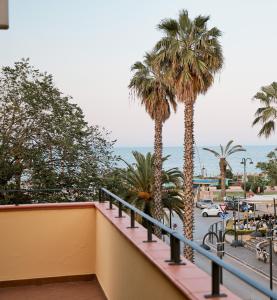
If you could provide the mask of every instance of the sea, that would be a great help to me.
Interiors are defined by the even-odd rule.
[[[261,145],[257,146],[251,145],[243,146],[246,150],[246,152],[239,152],[234,154],[229,157],[228,161],[232,169],[233,174],[243,174],[243,164],[241,164],[242,158],[251,158],[254,164],[251,164],[247,161],[246,169],[248,174],[256,174],[260,172],[260,169],[256,168],[257,163],[267,161],[267,154],[277,148],[277,145]],[[211,152],[203,150],[203,147],[207,147],[217,151],[219,151],[219,146],[199,146],[195,148],[195,156],[194,160],[195,168],[195,175],[216,176],[219,174],[219,162]],[[170,155],[170,157],[164,162],[163,169],[168,169],[178,167],[181,171],[183,167],[183,147],[173,146],[171,147],[163,147],[163,156]],[[115,147],[114,154],[119,156],[129,163],[134,163],[134,159],[131,151],[138,151],[144,154],[148,152],[153,153],[153,147]],[[118,161],[118,167],[126,167],[126,164],[122,161]]]

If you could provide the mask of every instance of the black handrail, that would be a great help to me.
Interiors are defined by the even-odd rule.
[[[271,299],[277,300],[277,294],[268,288],[239,271],[234,267],[228,264],[213,254],[206,250],[196,243],[190,240],[143,212],[132,205],[111,192],[104,188],[99,189],[99,201],[103,202],[107,199],[110,203],[110,209],[113,209],[113,202],[115,201],[121,204],[118,206],[119,212],[118,217],[122,216],[122,206],[129,209],[135,213],[139,215],[147,221],[147,224],[151,224],[158,227],[170,235],[170,242],[171,250],[169,263],[174,264],[182,264],[180,256],[180,242],[182,242],[190,247],[202,255],[210,260],[212,264],[211,281],[212,288],[211,295],[206,295],[209,297],[216,297],[225,296],[224,294],[220,294],[220,273],[222,268],[229,272],[241,280],[254,288]],[[147,242],[152,242],[152,226],[147,226],[147,230],[148,238]],[[130,228],[134,228],[134,215],[132,212],[131,217],[131,224]]]

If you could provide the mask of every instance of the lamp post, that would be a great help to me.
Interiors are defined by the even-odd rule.
[[[236,213],[237,212],[233,211],[233,218],[234,234],[234,239],[231,243],[230,245],[233,247],[242,247],[244,246],[243,242],[238,240],[237,227],[238,222],[239,224],[239,220],[236,219]]]
[[[246,166],[248,159],[249,161],[249,163],[252,164],[253,164],[253,163],[252,159],[248,157],[249,158],[242,158],[241,164],[243,164],[244,168],[244,198],[246,198]]]
[[[205,178],[206,174],[206,170],[203,164],[203,167],[201,169],[201,174],[202,178]]]
[[[270,274],[270,288],[272,291],[273,287],[273,263],[272,259],[273,253],[272,249],[273,243],[272,244],[273,238],[273,224],[275,223],[275,219],[274,222],[273,222],[271,218],[267,223],[268,230],[267,237],[268,241],[269,239],[269,254],[270,262],[269,260]],[[272,298],[269,299],[272,300]]]
[[[0,29],[7,29],[9,28],[8,11],[8,0],[0,0]]]

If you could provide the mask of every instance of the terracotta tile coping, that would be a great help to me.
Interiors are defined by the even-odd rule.
[[[123,235],[161,271],[187,298],[195,300],[202,300],[206,299],[205,296],[211,293],[211,277],[206,273],[190,262],[183,257],[182,256],[182,261],[186,263],[186,265],[170,265],[164,261],[170,258],[170,247],[153,235],[153,239],[158,242],[153,243],[143,243],[143,241],[147,239],[147,231],[144,227],[137,223],[136,222],[137,229],[129,229],[126,227],[130,226],[130,219],[128,215],[123,212],[124,218],[114,218],[118,216],[118,209],[108,210],[108,203],[100,203],[96,202],[95,206]],[[220,291],[228,296],[222,299],[236,300],[241,299],[222,286]],[[223,298],[212,298],[215,300]]]
[[[56,209],[54,210],[60,209],[64,209],[85,208],[91,208],[95,207],[94,202],[66,202],[64,203],[49,203],[29,204],[9,205],[0,205],[0,212],[5,211],[29,210],[49,210]]]

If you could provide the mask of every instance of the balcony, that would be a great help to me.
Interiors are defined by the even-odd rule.
[[[0,299],[10,300],[37,299],[67,299],[71,300],[94,299],[139,300],[162,299],[206,299],[205,296],[211,294],[211,277],[193,264],[182,258],[186,265],[171,265],[164,261],[169,258],[170,247],[153,236],[154,242],[145,243],[147,236],[147,230],[139,224],[135,224],[137,228],[130,228],[130,217],[122,211],[122,217],[118,217],[118,209],[109,209],[109,203],[100,203],[84,202],[79,203],[39,204],[34,205],[0,206],[0,234],[1,238],[0,257]],[[226,294],[229,299],[240,299],[222,285],[221,292]]]

